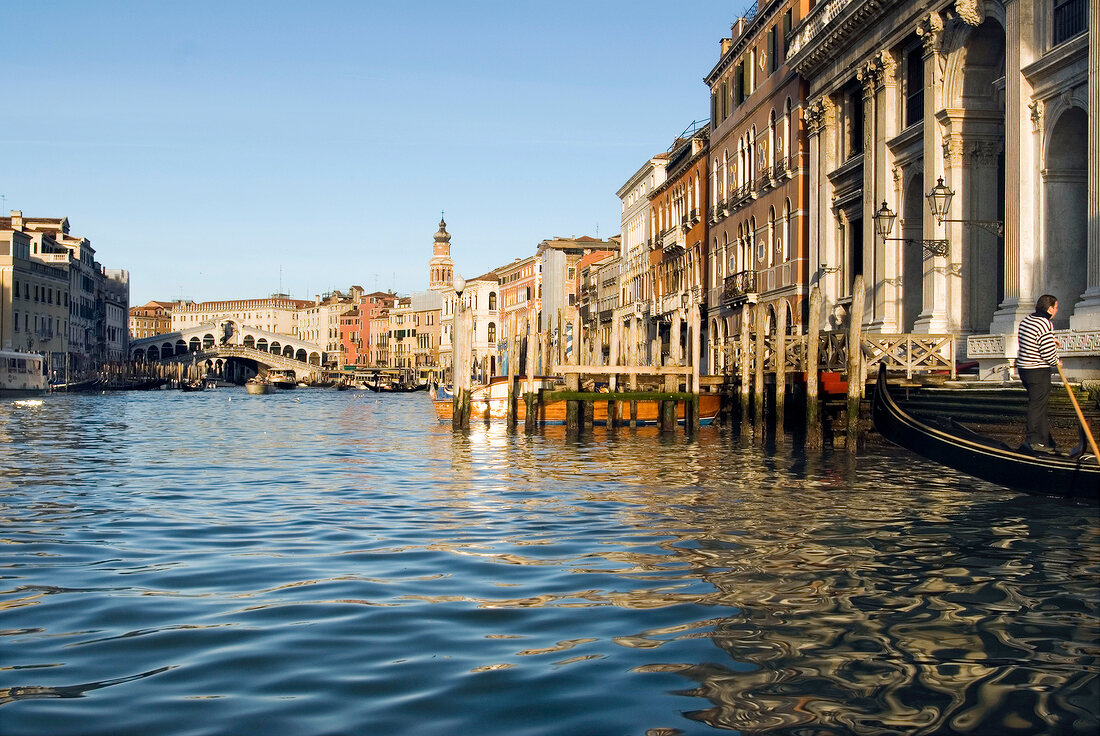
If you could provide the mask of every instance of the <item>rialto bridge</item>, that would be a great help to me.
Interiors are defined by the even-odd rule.
[[[182,330],[131,341],[130,356],[134,362],[205,364],[207,375],[217,375],[229,380],[242,381],[251,375],[267,372],[272,369],[293,370],[299,380],[320,376],[326,356],[321,346],[295,337],[266,331],[238,323],[234,320],[225,320],[218,322],[209,322]]]

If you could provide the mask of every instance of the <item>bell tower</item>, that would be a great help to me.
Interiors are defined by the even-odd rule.
[[[445,220],[441,218],[438,231],[434,234],[433,253],[429,263],[429,290],[443,290],[451,286],[453,272],[453,261],[450,256],[450,243],[451,235],[447,232]]]

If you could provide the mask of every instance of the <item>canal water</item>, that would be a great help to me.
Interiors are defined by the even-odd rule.
[[[0,402],[0,734],[20,735],[453,735],[894,734],[1095,734],[1100,726],[1100,524],[1095,506],[1004,491],[885,447],[851,457],[748,447],[728,428],[704,428],[695,440],[650,429],[597,430],[577,440],[552,427],[532,436],[476,426],[465,436],[435,422],[427,397],[303,389],[261,397],[221,388],[203,393],[165,392],[45,397],[40,406]]]

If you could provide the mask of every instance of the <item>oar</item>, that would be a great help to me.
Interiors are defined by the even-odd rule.
[[[1097,447],[1097,443],[1089,428],[1082,411],[1065,375],[1060,364],[1056,367],[1079,419],[1084,432],[1088,440],[1094,456],[1100,461],[1100,451]]]

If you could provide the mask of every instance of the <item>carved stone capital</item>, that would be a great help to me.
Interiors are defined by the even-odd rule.
[[[1031,111],[1030,116],[1034,133],[1041,133],[1044,126],[1045,106],[1043,100],[1036,100],[1027,105]]]
[[[893,53],[887,50],[881,50],[874,60],[879,72],[880,82],[887,85],[896,83],[897,79],[896,75],[897,65],[897,61]]]
[[[872,97],[875,89],[878,85],[881,77],[881,73],[876,58],[864,63],[857,69],[856,76],[861,83],[863,88],[864,97]]]
[[[808,103],[804,114],[808,135],[818,135],[827,127],[835,124],[836,116],[836,108],[828,96],[822,96]]]
[[[942,17],[937,13],[933,12],[919,20],[917,25],[916,32],[922,39],[924,48],[925,55],[934,54],[939,52],[942,41],[942,37],[944,25]]]
[[[974,27],[980,26],[985,21],[985,11],[981,0],[957,0],[955,8],[956,12],[961,20],[968,25]]]
[[[963,163],[969,165],[977,167],[991,167],[998,164],[1000,155],[1003,151],[1003,142],[996,140],[975,140],[966,142],[963,147]]]
[[[942,144],[944,160],[945,165],[949,167],[957,167],[961,165],[963,161],[964,148],[962,138],[957,135],[945,136]]]
[[[822,98],[807,103],[804,114],[804,118],[808,134],[812,136],[819,134],[823,126],[824,118],[824,112]]]

